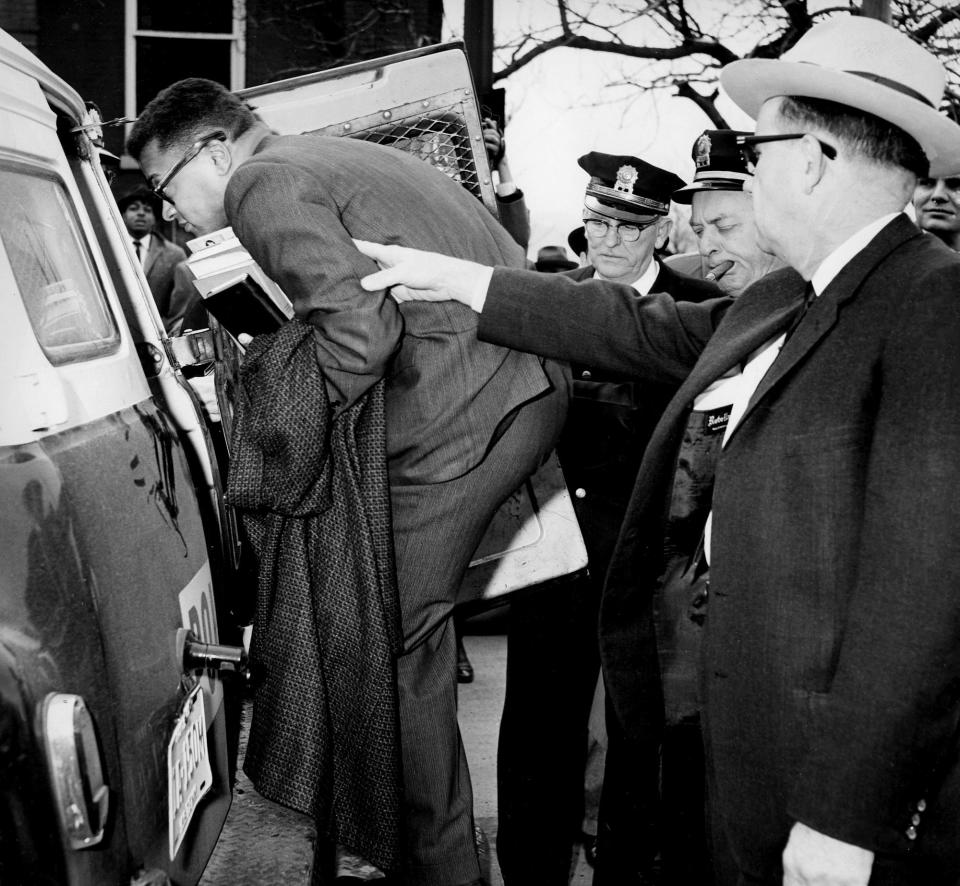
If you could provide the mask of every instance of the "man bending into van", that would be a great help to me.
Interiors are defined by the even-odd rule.
[[[157,194],[166,201],[165,213],[200,235],[230,224],[246,249],[292,301],[297,320],[309,324],[334,423],[385,379],[386,449],[403,641],[397,664],[403,779],[403,882],[439,886],[480,883],[481,874],[475,848],[470,779],[456,720],[455,639],[451,616],[456,593],[473,552],[498,506],[534,471],[553,446],[566,410],[567,378],[556,364],[476,340],[476,315],[456,304],[398,306],[383,292],[364,292],[358,281],[377,267],[353,247],[351,237],[412,246],[488,264],[524,267],[524,254],[481,203],[457,183],[421,160],[391,148],[360,140],[321,136],[276,136],[235,96],[211,80],[181,80],[160,93],[140,115],[127,145]]]

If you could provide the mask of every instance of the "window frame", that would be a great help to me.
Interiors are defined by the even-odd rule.
[[[134,119],[137,113],[137,38],[214,40],[230,42],[230,91],[237,91],[244,88],[246,71],[246,0],[232,0],[233,11],[232,20],[233,26],[231,32],[202,32],[141,29],[137,27],[139,0],[125,0],[125,18],[124,113],[127,118]],[[121,167],[129,169],[138,169],[136,162],[125,153],[121,159]],[[130,124],[125,127],[125,140],[129,136]]]
[[[95,295],[105,319],[109,324],[113,334],[106,338],[61,345],[52,345],[41,339],[41,330],[37,328],[33,314],[24,299],[23,285],[7,255],[7,246],[0,243],[5,252],[4,262],[10,267],[11,274],[38,347],[52,367],[62,367],[67,365],[92,361],[118,353],[121,347],[123,334],[98,263],[84,234],[85,228],[78,212],[70,189],[59,172],[43,166],[37,166],[4,157],[0,163],[0,171],[47,182],[60,192],[63,204],[68,209],[67,221],[78,256],[85,266],[89,282],[95,286]]]

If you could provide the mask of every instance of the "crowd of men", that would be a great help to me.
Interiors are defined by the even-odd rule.
[[[556,275],[525,269],[522,251],[475,198],[438,172],[380,145],[313,136],[276,137],[225,89],[205,80],[184,80],[161,93],[141,114],[128,145],[169,214],[199,233],[230,224],[255,259],[292,299],[297,318],[275,335],[257,338],[248,352],[246,400],[266,424],[236,423],[267,468],[278,463],[279,439],[312,453],[308,489],[288,507],[266,484],[257,500],[295,538],[301,519],[359,526],[387,545],[350,543],[350,557],[338,557],[337,594],[374,596],[381,632],[368,647],[362,612],[346,613],[306,576],[323,574],[318,559],[338,556],[321,543],[289,552],[263,542],[258,513],[248,515],[263,563],[251,656],[261,667],[247,768],[261,791],[314,815],[323,827],[313,874],[317,883],[371,879],[420,886],[480,884],[469,775],[456,723],[455,591],[495,507],[558,445],[571,470],[593,578],[557,599],[530,597],[511,637],[501,754],[501,864],[507,884],[565,884],[569,860],[568,806],[583,781],[576,764],[595,679],[588,666],[598,642],[606,692],[609,739],[594,880],[595,884],[950,884],[960,873],[960,601],[960,430],[954,394],[960,387],[960,257],[956,250],[960,127],[938,112],[946,81],[942,64],[904,35],[874,20],[839,15],[812,29],[782,58],[734,61],[720,75],[728,95],[756,121],[756,133],[706,130],[691,148],[697,172],[690,184],[635,157],[590,153],[579,161],[588,178],[583,209],[586,267]],[[541,693],[518,662],[545,623],[583,667],[574,702]],[[669,236],[670,201],[689,204],[699,250],[692,277],[655,257]],[[286,666],[280,650],[298,612],[313,613],[321,642],[309,669]],[[577,438],[610,425],[602,458],[592,463]],[[330,489],[349,489],[370,506],[361,516],[343,513]],[[298,423],[305,403],[323,415],[322,436],[305,439]],[[568,718],[549,736],[532,720],[552,705]],[[343,722],[354,689],[370,700],[365,716]],[[289,700],[306,691],[317,706],[294,711]],[[353,667],[381,683],[356,688]],[[904,212],[911,201],[927,235]],[[368,668],[373,648],[384,667]]]

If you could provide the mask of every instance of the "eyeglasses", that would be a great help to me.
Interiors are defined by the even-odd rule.
[[[753,176],[761,155],[756,149],[756,145],[771,142],[802,139],[810,133],[790,133],[789,134],[737,136],[737,143],[748,172]],[[816,138],[824,155],[831,160],[836,159],[837,152],[834,147]]]
[[[609,230],[613,228],[622,242],[634,242],[638,240],[642,231],[656,224],[660,219],[655,219],[644,224],[623,224],[595,218],[587,218],[583,220],[587,232],[598,238],[605,238]]]
[[[178,173],[202,151],[205,146],[214,141],[225,141],[227,136],[224,131],[218,130],[196,141],[180,160],[171,167],[151,190],[157,197],[173,206],[175,201],[167,195],[164,190]]]

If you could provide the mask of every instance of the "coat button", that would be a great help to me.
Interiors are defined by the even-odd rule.
[[[918,813],[914,813],[911,817],[911,825],[915,826],[919,825],[921,821],[921,817]]]
[[[579,499],[583,499],[586,497],[587,493],[585,489],[581,487],[577,487],[574,493],[575,497]]]
[[[593,377],[591,371],[587,370],[583,370],[581,374],[581,378],[585,380],[589,380]]]
[[[916,839],[917,835],[917,832],[915,827],[911,825],[906,830],[906,835],[908,839],[912,841]]]
[[[923,813],[926,809],[926,800],[922,798],[917,802],[916,807],[917,811]]]

